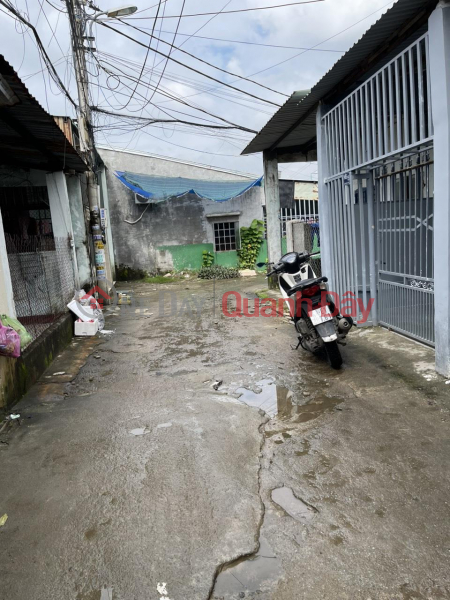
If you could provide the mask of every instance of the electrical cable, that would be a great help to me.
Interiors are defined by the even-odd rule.
[[[186,0],[183,0],[183,3],[181,9],[179,18],[174,35],[173,39],[170,45],[168,57],[162,70],[159,79],[153,92],[149,100],[149,104],[150,103],[159,87],[160,84],[163,77],[169,61],[171,53],[174,48],[174,46],[178,31],[181,21]],[[155,21],[156,23],[156,18]],[[153,36],[153,31],[152,34]]]
[[[380,7],[368,15],[349,26],[326,39],[302,52],[298,53],[294,55],[289,58],[256,72],[249,74],[248,77],[252,77],[261,73],[265,72],[292,60],[310,51],[316,50],[319,46],[333,39],[369,18],[381,10],[382,10],[388,6],[392,5],[392,0],[384,5]],[[206,92],[199,92],[188,97],[196,96]],[[210,88],[207,92],[219,89],[220,88]],[[231,82],[233,83],[239,80],[235,80]]]
[[[326,1],[324,0],[302,0],[304,1],[295,2],[279,5],[241,9],[232,10],[228,11],[224,11],[220,13],[214,12],[187,14],[183,15],[184,18],[190,17],[209,16],[207,15],[227,14],[240,13],[254,11],[282,8],[292,6],[298,5],[311,4]],[[128,20],[139,20],[151,18],[152,17],[129,17]],[[167,19],[174,18],[178,18],[178,15],[171,15],[169,16],[163,17]]]
[[[61,80],[50,58],[47,53],[39,35],[35,27],[26,19],[11,5],[4,0],[0,0],[0,5],[4,6],[8,10],[13,13],[14,17],[10,16],[19,20],[31,29],[38,45],[41,54],[54,80],[76,109],[77,105],[73,99]]]
[[[255,105],[264,105],[260,103],[251,99],[242,98],[243,102],[251,103],[253,105],[245,104],[232,98],[237,98],[241,99],[240,95],[230,93],[228,98],[227,92],[221,89],[220,93],[214,94],[216,93],[208,92],[211,96],[218,98],[253,111],[259,112],[272,117],[272,112],[259,108],[255,108]],[[170,76],[169,77],[166,72],[165,79],[172,81],[177,82],[197,90],[199,89],[199,84],[198,80],[190,80],[185,78]],[[113,55],[102,53],[98,53],[104,56],[113,57]],[[167,89],[160,85],[159,90],[163,90]],[[118,57],[119,63],[124,62]],[[127,65],[128,69],[133,67]],[[203,92],[207,90],[200,88]],[[134,112],[139,112],[139,108]],[[154,104],[154,106],[159,106],[158,104]],[[144,109],[146,105],[141,108]],[[119,86],[120,84],[120,78],[119,80]]]
[[[201,112],[226,123],[230,125],[236,126],[236,123],[231,122],[224,118],[209,112],[204,109],[198,108],[189,104],[180,98],[175,97],[168,93],[162,94],[175,100],[193,109]],[[124,77],[130,79],[135,82],[130,76],[124,73],[117,66],[116,69],[122,72]],[[108,70],[99,63],[101,67],[105,72],[109,73]],[[163,112],[166,112],[158,106],[157,108]],[[130,87],[125,84],[121,83],[126,87]]]
[[[308,49],[280,62],[256,72],[251,74],[250,77],[252,77],[259,74],[281,65],[302,55],[309,51],[314,50],[319,46],[331,40],[352,28],[368,18],[369,18],[384,8],[392,4],[392,0],[376,10],[365,17],[356,22],[344,29],[330,37],[315,45]]]
[[[181,49],[181,47],[175,47],[177,51],[184,53],[192,58],[222,72],[232,76],[247,81],[274,93],[276,93],[285,97],[289,97],[288,95],[268,87],[262,84],[255,81],[251,80],[247,77],[241,76],[237,74],[221,68],[205,60],[200,58],[189,52],[185,50]],[[173,43],[171,44],[153,35],[138,27],[132,25],[120,19],[118,20],[139,32],[151,37],[167,45],[169,45],[173,48]],[[168,57],[170,59],[170,52]],[[270,102],[272,104],[276,103]]]
[[[210,125],[192,122],[178,119],[174,120],[162,119],[154,119],[136,116],[137,115],[129,115],[111,112],[92,105],[90,110],[103,114],[116,117],[120,117],[124,119],[130,119],[144,121],[148,125],[154,123],[181,123],[192,126],[216,129],[220,130],[225,129],[227,130],[232,129],[237,129],[251,133],[259,133],[256,131],[242,126],[236,125],[225,126],[219,125]]]
[[[145,57],[136,85],[127,102],[122,108],[124,109],[127,108],[133,97],[136,91],[143,74],[147,61],[153,38],[153,35],[158,18],[160,7],[161,9],[161,0],[160,0],[158,6],[156,15],[154,19],[152,32],[152,36],[150,38]]]
[[[172,56],[170,56],[156,49],[153,50],[153,51],[188,69],[216,82],[222,85],[244,94],[280,108],[281,105],[271,101],[267,100],[245,91],[241,90],[214,77],[187,65],[176,59]],[[101,25],[106,28],[111,30],[141,46],[146,47],[146,45],[132,37],[102,22]],[[197,59],[202,62],[206,62],[201,59]]]
[[[200,36],[193,34],[177,33],[178,36],[201,39],[220,42],[229,43],[251,45],[270,48],[288,49],[297,50],[304,50],[322,52],[341,53],[341,54],[346,52],[344,50],[330,49],[310,48],[306,47],[288,46],[273,44],[269,44],[254,42],[239,40],[233,40],[221,38],[209,37],[204,36]],[[162,33],[170,35],[174,33],[169,31],[162,30],[160,33]],[[149,28],[141,27],[141,29],[145,30],[149,30]]]
[[[240,157],[240,154],[232,155],[200,150],[189,147],[183,146],[167,140],[164,140],[152,134],[145,130],[141,132],[153,138],[176,147],[187,150],[204,154],[226,157],[231,157],[233,158]],[[250,155],[245,155],[248,156]]]

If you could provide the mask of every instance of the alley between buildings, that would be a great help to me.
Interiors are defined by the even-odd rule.
[[[237,290],[251,300],[266,285],[262,277],[221,283],[189,281],[161,286],[134,284],[132,306],[111,306],[106,312],[106,328],[115,332],[98,340],[76,338],[15,408],[23,423],[0,435],[0,513],[9,515],[0,532],[0,600],[148,600],[194,600],[254,598],[261,600],[400,600],[449,598],[449,434],[449,387],[434,371],[433,351],[383,329],[358,329],[351,334],[343,352],[345,367],[333,372],[325,361],[294,348],[298,340],[286,318],[227,318],[221,312],[221,297],[226,290]]]

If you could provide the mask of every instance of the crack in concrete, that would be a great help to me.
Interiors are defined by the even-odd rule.
[[[208,595],[207,600],[212,600],[218,577],[226,569],[230,568],[244,560],[248,560],[254,558],[259,551],[261,546],[260,539],[261,530],[264,523],[266,509],[264,501],[262,497],[262,475],[264,455],[264,449],[266,442],[266,437],[265,428],[271,419],[267,415],[265,421],[259,425],[258,430],[261,435],[261,439],[259,451],[258,486],[258,495],[260,500],[261,510],[260,518],[256,528],[255,537],[255,548],[252,552],[240,554],[233,559],[220,564],[216,569],[213,578],[212,584]]]

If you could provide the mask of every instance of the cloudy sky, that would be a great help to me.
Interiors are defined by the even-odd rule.
[[[89,60],[91,104],[107,111],[146,118],[181,119],[197,123],[221,125],[236,124],[254,130],[259,130],[293,91],[311,88],[336,61],[394,2],[369,2],[365,0],[331,0],[267,10],[178,18],[183,7],[183,14],[214,13],[287,3],[291,0],[168,0],[160,5],[157,22],[158,0],[133,0],[139,10],[124,24],[108,20],[108,25],[139,41],[140,45],[100,25],[94,27],[96,53]],[[243,157],[239,154],[254,135],[240,130],[215,130],[170,123],[143,126],[145,121],[128,120],[96,113],[95,118],[97,144],[158,154],[258,175],[262,173],[262,155]],[[9,17],[6,9],[0,7],[1,52],[16,70],[42,106],[52,114],[75,116],[70,103],[51,78],[40,56],[31,31]],[[60,76],[75,100],[77,96],[72,63],[68,20],[63,0],[10,0],[36,28]],[[313,179],[318,168],[313,164],[282,165],[282,177]],[[124,5],[126,0],[99,0],[94,3],[104,10]],[[176,49],[180,48],[232,74],[226,74]],[[181,62],[185,67],[147,48],[150,41],[152,48]],[[205,77],[202,73],[235,87],[238,91]],[[251,78],[260,85],[244,81],[237,76]],[[150,32],[161,41],[148,36]],[[178,33],[171,49],[177,27]]]

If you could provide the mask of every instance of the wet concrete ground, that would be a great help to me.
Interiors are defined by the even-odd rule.
[[[0,469],[0,516],[7,512],[8,520],[0,530],[0,599],[5,600],[160,600],[193,600],[249,598],[264,600],[401,600],[450,598],[449,443],[450,387],[432,372],[432,351],[389,332],[371,329],[354,331],[343,351],[345,367],[334,373],[324,361],[297,349],[293,328],[282,318],[225,318],[220,313],[220,298],[224,290],[237,289],[250,294],[265,287],[261,278],[217,283],[215,315],[212,282],[190,282],[161,287],[138,284],[131,286],[140,305],[109,310],[106,327],[116,331],[96,344],[86,339],[76,340],[15,409],[24,419],[0,438]],[[159,315],[159,290],[176,291],[178,315],[169,316],[170,296],[166,297],[166,317]],[[201,317],[194,310],[204,300]]]

